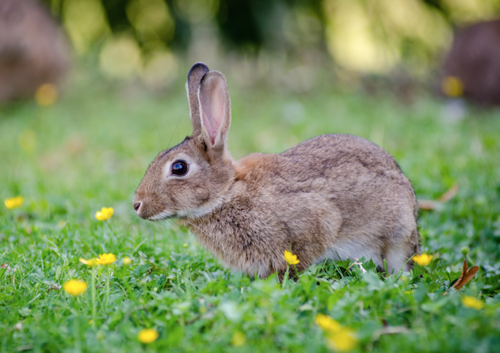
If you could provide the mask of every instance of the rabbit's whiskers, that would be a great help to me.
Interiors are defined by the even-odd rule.
[[[197,229],[204,234],[209,238],[210,238],[210,235],[205,232],[204,230],[197,226],[186,220],[183,221],[188,224]]]

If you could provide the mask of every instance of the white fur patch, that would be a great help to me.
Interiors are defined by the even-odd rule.
[[[167,211],[163,211],[153,216],[148,218],[148,220],[163,220],[173,215],[173,213]]]
[[[216,209],[223,203],[223,199],[222,198],[218,200],[214,200],[212,203],[204,205],[198,208],[189,210],[182,210],[177,212],[175,216],[182,217],[183,217],[191,219],[198,218],[202,217],[211,213]]]
[[[371,259],[379,266],[383,267],[383,261],[378,253],[377,253],[365,245],[361,244],[358,242],[350,240],[340,240],[342,241],[337,241],[318,258],[315,262],[316,264],[324,262],[324,260],[328,258],[336,260],[343,259],[341,260],[350,259],[357,260],[363,257],[367,260]]]
[[[179,217],[185,217],[190,219],[203,217],[204,216],[213,212],[214,207],[211,205],[207,205],[196,209],[190,210],[179,211],[176,215]]]

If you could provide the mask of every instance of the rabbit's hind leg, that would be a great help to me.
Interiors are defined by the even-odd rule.
[[[389,274],[393,273],[397,273],[402,267],[404,271],[410,271],[413,267],[413,262],[411,259],[413,255],[419,253],[419,248],[418,233],[417,229],[413,229],[411,233],[410,237],[408,237],[406,242],[391,244],[386,251],[384,257],[386,261],[387,265],[387,270]]]

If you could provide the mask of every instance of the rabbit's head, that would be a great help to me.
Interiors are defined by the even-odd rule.
[[[193,134],[178,145],[159,154],[151,164],[136,191],[133,201],[135,211],[142,218],[150,220],[158,220],[173,217],[179,217],[196,218],[212,212],[222,202],[224,195],[232,185],[235,175],[232,158],[227,150],[227,137],[230,125],[230,100],[226,81],[224,75],[217,71],[210,71],[204,63],[197,63],[190,70],[187,81],[187,89]]]

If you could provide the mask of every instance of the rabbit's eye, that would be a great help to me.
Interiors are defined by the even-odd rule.
[[[187,163],[184,161],[178,160],[180,161],[176,161],[173,163],[171,168],[172,174],[180,176],[187,174],[189,168],[188,167]]]

